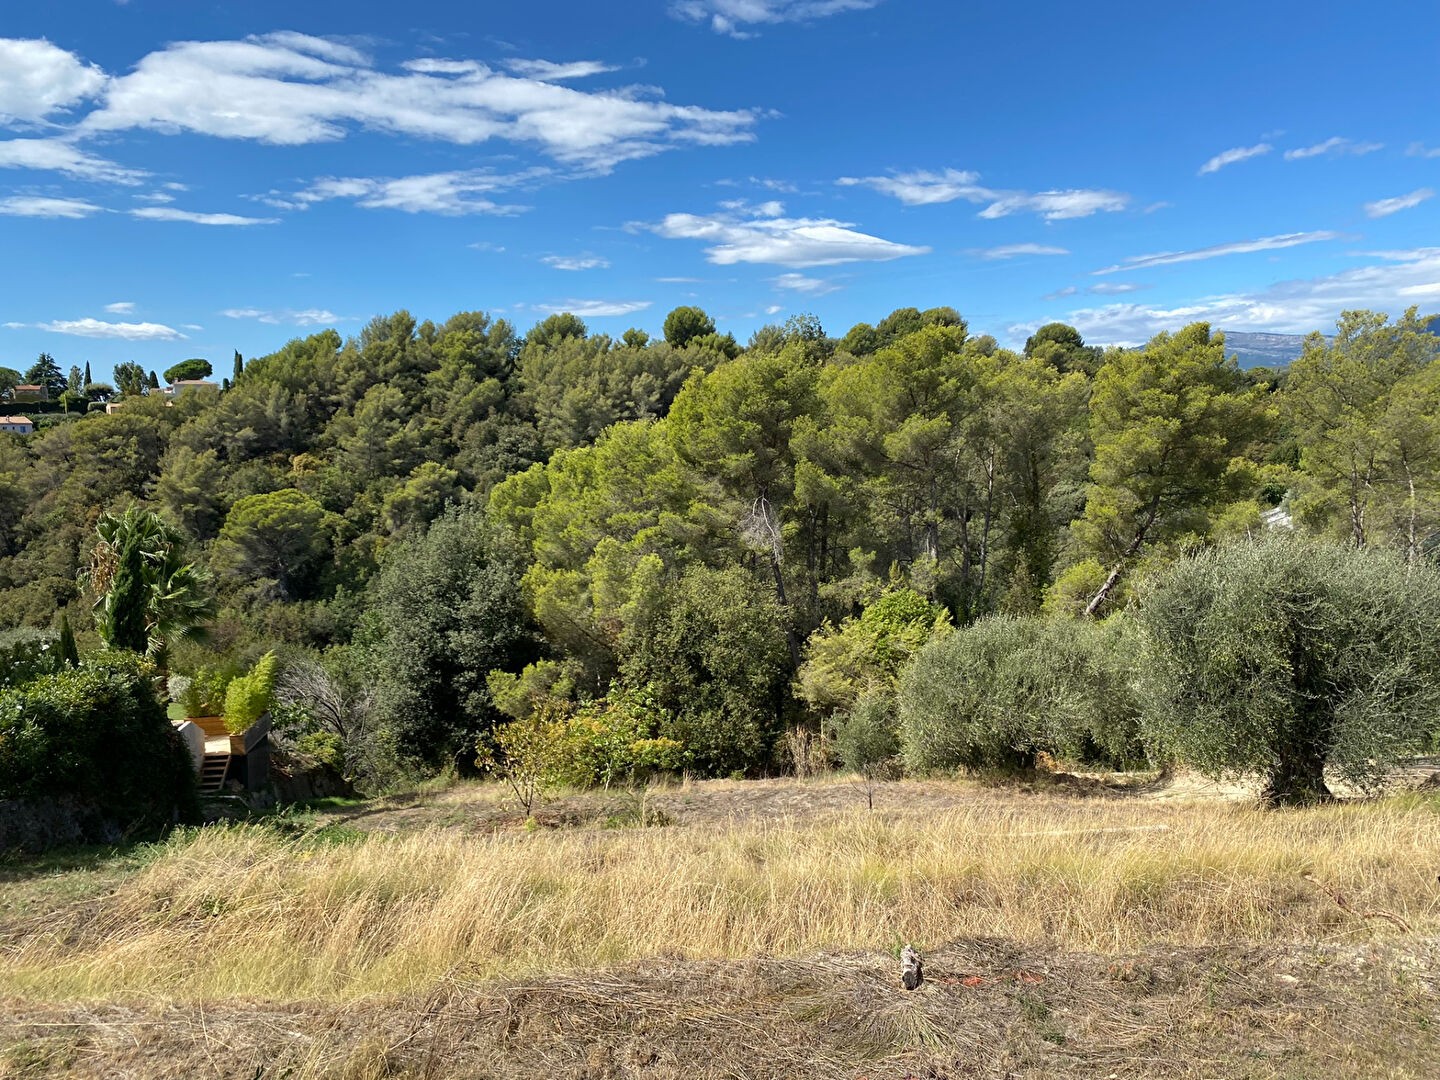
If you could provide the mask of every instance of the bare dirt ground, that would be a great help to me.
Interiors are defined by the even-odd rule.
[[[455,971],[425,1000],[377,1000],[349,1006],[304,1006],[232,1001],[185,1005],[150,1003],[56,1006],[0,999],[0,1077],[186,1078],[572,1078],[578,1080],[814,1077],[877,1080],[881,1078],[1181,1078],[1432,1077],[1440,1074],[1440,951],[1435,947],[1340,946],[1158,950],[1120,958],[1018,949],[999,941],[958,942],[926,958],[926,980],[914,994],[900,990],[893,957],[875,954],[721,963],[654,962],[580,976],[546,975],[501,983],[472,983]]]

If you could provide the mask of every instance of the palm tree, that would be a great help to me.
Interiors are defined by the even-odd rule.
[[[84,579],[95,595],[94,608],[97,628],[107,648],[142,652],[164,672],[170,645],[183,638],[197,636],[214,611],[210,572],[186,558],[185,535],[154,513],[134,505],[122,513],[106,512],[97,523],[97,541]]]

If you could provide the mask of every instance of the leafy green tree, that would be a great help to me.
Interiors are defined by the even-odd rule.
[[[1067,324],[1055,322],[1041,326],[1027,338],[1024,348],[1024,356],[1046,362],[1062,373],[1081,372],[1093,376],[1099,368],[1103,351],[1097,347],[1086,346],[1078,330]]]
[[[201,358],[192,358],[177,363],[164,372],[165,383],[172,384],[184,380],[194,380],[208,378],[212,373],[213,369],[209,361]]]
[[[86,396],[91,402],[105,400],[113,396],[116,392],[115,387],[110,384],[102,382],[87,382],[83,389]]]
[[[115,379],[121,394],[127,398],[135,398],[144,394],[148,385],[144,370],[138,364],[131,362],[124,362],[117,365],[114,370]]]
[[[322,505],[305,493],[292,488],[244,497],[231,507],[214,547],[215,565],[240,578],[265,584],[281,599],[304,596],[313,588],[319,568],[331,551],[332,521]]]
[[[152,370],[148,376],[147,385],[150,390],[159,390],[160,384],[159,379],[155,371]]]
[[[14,369],[8,367],[0,366],[0,393],[8,393],[23,381],[21,373]]]
[[[740,567],[716,570],[698,567],[688,570],[668,593],[666,603],[653,610],[641,626],[621,672],[626,686],[649,688],[658,707],[674,718],[662,733],[684,745],[692,768],[705,775],[721,776],[736,772],[756,772],[769,762],[775,738],[783,730],[787,697],[785,689],[791,671],[785,613],[773,596]]]
[[[1110,359],[1096,376],[1090,403],[1090,431],[1096,451],[1083,519],[1073,526],[1087,550],[1108,567],[1105,580],[1084,608],[1089,616],[1101,610],[1128,568],[1149,547],[1186,537],[1208,535],[1214,514],[1243,496],[1254,486],[1255,472],[1245,455],[1270,428],[1273,413],[1258,388],[1250,387],[1233,361],[1226,361],[1222,336],[1212,336],[1208,324],[1195,323],[1174,335],[1162,332],[1142,350],[1127,351]]]
[[[520,590],[521,565],[503,535],[474,510],[453,510],[433,523],[427,532],[392,549],[375,584],[371,646],[380,681],[379,716],[392,751],[404,763],[432,768],[450,764],[469,770],[477,740],[503,719],[493,702],[485,676],[494,669],[516,671],[535,658],[536,641]]]
[[[233,370],[231,381],[232,386],[239,382],[244,369],[244,360],[241,353],[237,350],[234,351]]]
[[[1273,536],[1198,553],[1165,569],[1143,589],[1138,618],[1145,632],[1146,734],[1153,758],[1183,762],[1212,775],[1259,773],[1265,778],[1265,798],[1275,804],[1300,804],[1328,798],[1327,769],[1363,790],[1376,790],[1397,761],[1422,749],[1435,736],[1440,700],[1440,571],[1425,565],[1409,566],[1394,553]]]
[[[524,344],[540,348],[553,346],[564,340],[575,338],[583,339],[588,337],[588,327],[581,318],[570,313],[558,313],[548,317],[535,325],[526,337]]]
[[[1440,340],[1426,331],[1426,323],[1412,307],[1393,325],[1384,314],[1350,310],[1341,315],[1333,343],[1314,333],[1307,339],[1303,353],[1291,364],[1280,400],[1285,418],[1299,446],[1302,481],[1295,508],[1301,519],[1320,527],[1332,525],[1358,547],[1370,542],[1377,530],[1373,511],[1404,499],[1418,510],[1417,496],[1407,489],[1417,480],[1414,455],[1417,449],[1416,405],[1395,394],[1399,386],[1433,364],[1440,352]]]
[[[57,398],[66,388],[66,379],[59,366],[49,353],[41,353],[35,363],[25,373],[25,383],[45,386],[51,398]]]
[[[83,377],[83,384],[88,385],[93,381],[91,373],[90,363],[87,361],[84,368]]]
[[[663,328],[665,341],[673,348],[682,349],[693,340],[715,334],[717,329],[714,321],[703,309],[693,306],[681,306],[672,310],[665,318]]]

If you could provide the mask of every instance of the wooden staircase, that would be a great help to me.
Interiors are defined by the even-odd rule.
[[[206,753],[203,759],[199,781],[199,790],[201,794],[212,794],[221,792],[229,773],[232,755],[227,753]]]

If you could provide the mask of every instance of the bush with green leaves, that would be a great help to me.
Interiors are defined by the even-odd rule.
[[[0,688],[21,686],[42,675],[52,673],[60,662],[56,635],[28,628],[0,631]]]
[[[1139,711],[1131,670],[1133,628],[1117,617],[1101,623],[1077,619],[1047,619],[998,616],[984,619],[924,649],[902,677],[898,697],[903,758],[909,771],[922,772],[953,769],[1010,770],[1033,768],[1041,751],[1059,758],[1115,765],[1134,763],[1140,756],[1138,733]]]
[[[1265,798],[1273,804],[1302,804],[1328,798],[1327,770],[1362,790],[1375,791],[1396,762],[1425,748],[1435,736],[1440,709],[1440,571],[1426,564],[1407,565],[1398,554],[1275,536],[1221,547],[1183,560],[1149,580],[1142,589],[1137,619],[1145,632],[1146,705],[1144,730],[1152,755],[1217,775],[1261,774],[1265,779]]]
[[[261,657],[250,671],[231,680],[226,688],[223,714],[226,727],[232,734],[239,734],[253,725],[273,704],[278,662],[275,652],[271,651]]]
[[[739,566],[720,570],[693,567],[669,592],[669,599],[638,628],[632,652],[622,667],[625,685],[649,688],[658,709],[667,717],[661,733],[685,746],[686,766],[707,777],[759,771],[769,765],[776,740],[784,728],[791,668],[786,633],[786,614],[769,588]]]
[[[836,715],[833,721],[836,751],[847,768],[864,776],[879,778],[897,771],[900,743],[896,701],[892,692],[876,691],[864,695],[849,709]]]
[[[231,681],[240,673],[233,664],[222,663],[200,666],[183,685],[177,684],[178,700],[187,718],[196,718],[222,716],[225,710],[226,693]]]
[[[78,814],[85,823],[85,840],[110,843],[121,836],[152,832],[173,822],[199,819],[193,763],[152,690],[151,671],[135,658],[111,654],[85,661],[81,667],[39,677],[21,688],[0,688],[0,800],[21,800],[33,806],[56,805]]]
[[[953,628],[948,610],[906,587],[885,593],[866,606],[859,617],[845,619],[838,627],[827,623],[809,637],[805,658],[797,674],[797,689],[810,707],[826,712],[851,709],[866,693],[892,689],[901,671],[926,644],[949,634]]]

